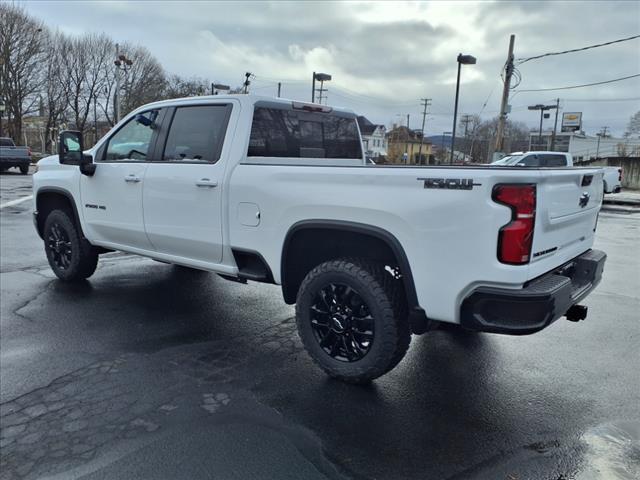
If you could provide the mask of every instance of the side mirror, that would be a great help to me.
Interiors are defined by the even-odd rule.
[[[61,131],[59,138],[59,143],[58,148],[59,160],[61,164],[80,165],[83,155],[83,142],[82,133],[78,131]]]
[[[60,132],[58,150],[59,160],[61,164],[76,165],[80,166],[80,172],[91,177],[95,172],[96,165],[92,161],[92,157],[83,153],[84,147],[82,133],[78,131],[72,131],[69,130]]]
[[[156,126],[154,122],[154,119],[149,118],[144,114],[140,113],[135,116],[135,120],[136,122],[152,129],[154,129]]]

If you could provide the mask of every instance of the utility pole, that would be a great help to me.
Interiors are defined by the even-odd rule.
[[[311,103],[315,103],[315,90],[316,72],[314,71],[312,75],[312,94]]]
[[[467,135],[469,122],[470,124],[474,116],[466,114],[461,117],[460,123],[464,124],[464,136],[466,139]]]
[[[607,136],[607,131],[609,128],[608,126],[604,126],[602,127],[601,128],[601,132],[597,133],[598,139],[597,144],[596,159],[599,158],[600,141],[602,137],[606,138]]]
[[[278,97],[282,96],[281,95],[281,82],[278,82],[277,98]]]
[[[424,132],[427,112],[427,108],[431,105],[431,100],[433,99],[427,98],[423,98],[421,105],[424,107],[422,117],[421,138],[419,147],[418,158],[419,163],[422,164],[422,150],[424,138]]]
[[[514,68],[514,57],[513,53],[515,40],[515,36],[513,33],[510,38],[507,60],[505,64],[505,74],[502,98],[496,137],[495,152],[502,152],[504,145],[504,133],[508,111],[508,105],[511,79]]]
[[[318,90],[318,103],[321,104],[322,104],[323,98],[323,92],[329,91],[327,90],[329,89],[324,89],[323,86],[323,80],[320,80],[320,87]],[[326,101],[326,95],[324,98],[325,98]]]
[[[551,145],[550,151],[555,151],[556,136],[559,105],[559,98],[557,98],[556,102],[554,128],[552,136]]]
[[[468,133],[468,129],[469,123],[473,120],[473,116],[468,114],[466,114],[461,117],[460,123],[464,125],[464,140],[463,157],[464,160],[464,151],[466,151],[468,143],[467,137]]]

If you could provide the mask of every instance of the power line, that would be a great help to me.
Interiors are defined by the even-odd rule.
[[[564,99],[564,101],[569,103],[576,102],[600,102],[604,103],[609,102],[632,101],[636,101],[640,100],[640,97],[631,97],[629,98],[612,98],[608,99],[596,98],[588,98],[568,99]]]
[[[518,58],[516,63],[521,64],[533,60],[538,59],[549,56],[553,56],[577,52],[600,47],[631,40],[638,38],[640,38],[640,35],[635,35],[630,37],[629,37],[608,42],[589,46],[575,49],[568,50],[557,52],[552,52],[530,57],[524,58]]]
[[[606,84],[625,80],[637,77],[640,77],[640,74],[636,74],[628,76],[605,81],[597,82],[586,84],[570,86],[562,87],[551,88],[537,89],[529,89],[519,90],[516,92],[537,92],[546,91],[563,90],[579,88],[598,85]]]

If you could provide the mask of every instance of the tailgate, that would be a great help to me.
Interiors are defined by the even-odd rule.
[[[551,270],[586,251],[592,246],[598,214],[602,203],[603,193],[603,169],[568,168],[553,170],[541,169],[537,187],[536,218],[530,266],[529,277],[534,278]]]

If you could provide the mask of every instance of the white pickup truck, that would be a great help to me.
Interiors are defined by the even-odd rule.
[[[574,167],[572,155],[566,152],[542,151],[532,151],[530,152],[514,152],[492,163],[493,166],[508,166],[531,167]],[[623,172],[621,167],[602,167],[604,175],[603,180],[604,193],[619,193],[621,190],[622,176]]]
[[[229,95],[170,100],[146,105],[129,114],[90,150],[84,152],[81,133],[68,131],[60,135],[59,155],[40,160],[34,181],[34,221],[52,270],[63,281],[81,280],[94,274],[100,252],[120,250],[179,265],[214,272],[229,280],[269,282],[281,285],[285,302],[296,305],[296,319],[301,338],[312,359],[332,377],[361,384],[387,373],[404,357],[412,334],[423,333],[444,321],[468,330],[520,335],[537,332],[563,316],[575,321],[586,317],[586,307],[577,304],[599,284],[607,255],[592,248],[602,197],[602,170],[598,168],[440,167],[403,167],[366,165],[355,113],[343,109],[251,95]]]

